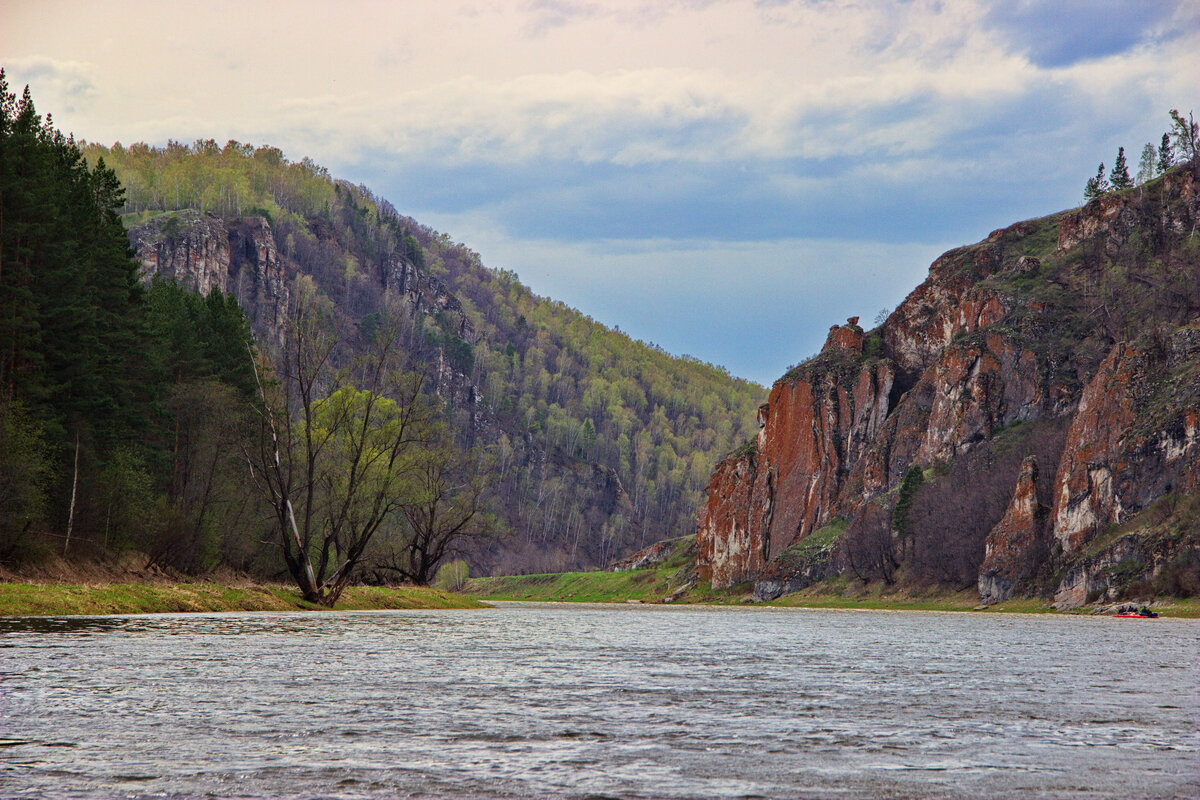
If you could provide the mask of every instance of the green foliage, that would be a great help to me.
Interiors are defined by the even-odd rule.
[[[1152,179],[1156,176],[1156,166],[1158,155],[1158,151],[1152,143],[1146,143],[1143,149],[1139,162],[1137,177],[1137,182],[1139,185],[1144,184]]]
[[[0,401],[0,564],[18,564],[36,554],[37,546],[34,536],[44,522],[46,497],[51,477],[51,459],[41,426],[31,418],[21,403]]]
[[[884,357],[884,341],[882,335],[878,333],[874,333],[864,338],[863,349],[864,359],[873,360]]]
[[[755,435],[749,438],[740,446],[729,454],[727,458],[739,459],[748,458],[752,459],[757,455],[758,449],[758,437]]]
[[[842,535],[848,526],[848,520],[838,517],[786,548],[777,558],[792,570],[798,571],[809,565],[828,560]]]
[[[64,446],[79,432],[91,435],[103,446],[110,446],[138,428],[138,414],[130,378],[136,366],[138,330],[136,308],[141,292],[118,213],[123,202],[121,186],[101,158],[91,169],[76,144],[36,113],[28,88],[18,102],[0,73],[0,244],[0,343],[0,397],[20,397],[34,416],[45,422],[45,433],[53,445]]]
[[[898,499],[894,509],[892,519],[893,527],[901,536],[906,538],[912,535],[912,525],[910,514],[914,497],[924,483],[924,473],[915,463],[905,474],[899,488]]]
[[[523,535],[530,551],[553,552],[564,564],[596,565],[648,543],[644,537],[690,533],[703,490],[718,458],[754,433],[755,413],[765,389],[691,357],[677,358],[611,329],[562,304],[535,295],[508,271],[485,269],[477,252],[401,214],[363,187],[334,180],[312,161],[288,162],[278,150],[233,143],[220,147],[210,140],[186,146],[172,141],[165,149],[143,145],[85,148],[89,159],[111,163],[128,187],[126,218],[138,221],[181,209],[211,210],[226,215],[266,212],[270,219],[278,250],[310,276],[319,291],[336,302],[330,319],[359,322],[359,342],[369,341],[390,292],[420,292],[439,285],[454,293],[462,307],[423,305],[413,310],[413,335],[403,343],[414,361],[446,364],[482,390],[478,408],[452,395],[448,413],[460,445],[482,445],[498,455],[503,434],[509,454],[496,476],[495,510]],[[407,264],[426,275],[419,291],[398,285],[397,264]],[[161,230],[183,236],[182,224],[168,220]],[[482,416],[490,422],[482,435],[477,424]],[[528,558],[512,568],[529,569]]]
[[[467,562],[462,559],[456,559],[445,563],[439,568],[434,583],[435,587],[444,591],[459,592],[464,588],[469,577],[469,568]]]
[[[1158,174],[1162,174],[1168,171],[1174,165],[1174,147],[1169,133],[1164,133],[1159,147],[1156,168]]]
[[[1127,189],[1132,188],[1133,182],[1130,177],[1123,147],[1120,147],[1110,175],[1111,187],[1113,191],[1121,191]]]
[[[869,357],[866,352],[866,342],[864,342],[864,352],[856,352],[835,348],[825,350],[789,370],[778,382],[794,383],[803,380],[833,380],[845,385],[857,378],[864,364]]]
[[[100,471],[97,482],[98,501],[103,517],[102,543],[105,549],[116,551],[133,547],[148,552],[169,548],[168,543],[163,541],[162,508],[161,498],[143,456],[132,447],[122,446],[114,452]]]
[[[1102,162],[1098,167],[1097,174],[1086,182],[1084,192],[1085,200],[1091,200],[1109,191],[1111,188],[1105,175],[1105,166]]]
[[[162,283],[143,289],[120,216],[126,197],[114,171],[95,153],[90,165],[79,146],[37,115],[28,88],[18,102],[0,73],[0,333],[0,397],[13,441],[2,450],[22,460],[4,471],[25,510],[19,526],[25,535],[52,535],[70,525],[74,540],[100,551],[137,547],[164,565],[203,570],[216,563],[219,524],[230,517],[215,513],[211,492],[219,475],[227,486],[238,485],[224,476],[223,446],[202,437],[195,419],[205,418],[209,427],[238,418],[228,403],[207,405],[189,421],[184,419],[181,387],[201,380],[227,387],[245,399],[249,391],[249,323],[233,299],[216,292],[205,298]],[[178,219],[164,224],[168,236],[180,235]]]
[[[190,581],[186,583],[145,585],[133,584],[80,585],[62,584],[0,584],[0,616],[44,616],[200,612],[326,610],[322,607],[307,603],[296,592],[276,585],[242,586],[235,587]],[[342,596],[339,609],[453,609],[484,608],[483,604],[468,598],[450,595],[428,588],[351,587]]]

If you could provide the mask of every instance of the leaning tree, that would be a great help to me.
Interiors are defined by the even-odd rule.
[[[399,316],[374,330],[374,341],[368,353],[353,359],[341,351],[332,305],[304,278],[297,282],[284,350],[273,373],[274,380],[259,379],[259,424],[254,448],[245,448],[252,478],[273,510],[274,539],[305,600],[332,607],[354,576],[374,535],[399,512],[410,481],[435,430],[436,406],[424,391],[426,379],[422,373],[405,371],[397,341]],[[346,368],[334,366],[345,360],[352,365]]]

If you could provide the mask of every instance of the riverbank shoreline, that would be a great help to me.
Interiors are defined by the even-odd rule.
[[[295,587],[267,584],[230,585],[216,582],[113,583],[26,583],[0,582],[0,617],[59,616],[196,612],[395,610],[476,609],[489,607],[487,603],[473,598],[424,587],[348,587],[333,610],[304,601]]]
[[[8,580],[0,583],[0,617],[65,616],[160,613],[204,613],[208,612],[487,609],[494,602],[531,602],[762,607],[812,609],[1094,615],[1108,613],[1108,604],[1090,606],[1063,612],[1041,599],[1016,599],[982,608],[973,592],[887,593],[877,590],[854,593],[809,590],[764,602],[753,602],[742,586],[716,593],[705,586],[693,587],[665,604],[653,569],[618,573],[567,573],[471,579],[460,595],[424,587],[349,586],[333,610],[304,601],[293,586],[249,582],[193,581],[29,582]],[[1167,598],[1147,603],[1163,618],[1200,618],[1200,600]]]
[[[765,602],[754,602],[751,597],[752,584],[743,584],[724,590],[713,590],[704,582],[690,582],[679,588],[679,570],[673,566],[613,572],[554,573],[469,579],[462,593],[485,602],[532,602],[621,603],[774,607],[788,608],[1043,614],[1082,615],[1105,614],[1113,603],[1095,604],[1067,611],[1057,609],[1047,600],[1036,598],[1018,598],[985,607],[980,605],[978,594],[972,590],[956,591],[934,588],[916,592],[877,586],[850,586],[843,581],[817,586]],[[1200,599],[1161,598],[1144,602],[1162,617],[1200,618]]]

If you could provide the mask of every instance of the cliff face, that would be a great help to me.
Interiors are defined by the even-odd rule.
[[[926,495],[952,496],[956,479],[967,498],[975,484],[1016,485],[1006,508],[987,511],[963,557],[972,559],[982,600],[1005,600],[1016,591],[1058,591],[1061,604],[1080,602],[1111,582],[1096,575],[1134,556],[1153,565],[1158,550],[1124,540],[1118,557],[1095,552],[1100,537],[1164,497],[1200,491],[1200,249],[1191,235],[1200,209],[1193,174],[1186,166],[1141,189],[1102,197],[1079,210],[998,230],[978,244],[948,252],[933,264],[928,278],[874,331],[864,332],[854,323],[834,327],[821,353],[777,381],[761,414],[758,439],[717,466],[697,524],[698,570],[718,587],[756,580],[756,596],[769,597],[836,572],[892,581],[908,573],[938,574],[930,565],[938,546],[930,530],[898,531],[890,520],[901,478],[914,465],[934,476]],[[1070,419],[1065,445],[1049,455],[1050,498],[1038,504],[1038,459],[1026,458],[1017,471],[988,474],[1007,447],[1036,448],[1041,430]],[[836,523],[841,533],[823,571],[780,555]],[[1055,572],[1069,576],[1058,586],[1043,585]],[[957,459],[971,458],[971,469],[953,469]]]
[[[180,283],[205,295],[215,288],[235,296],[250,317],[255,336],[264,341],[281,342],[290,294],[290,284],[296,271],[287,267],[277,251],[270,227],[266,220],[256,217],[228,220],[192,211],[159,217],[130,231],[130,239],[143,266],[143,276],[147,281],[155,276]]]
[[[221,217],[190,210],[160,216],[130,230],[129,237],[141,263],[143,277],[147,282],[157,276],[206,294],[214,288],[234,296],[250,318],[258,342],[279,345],[284,340],[293,280],[304,271],[299,264],[281,255],[270,222],[261,216]],[[451,319],[454,332],[467,342],[474,342],[474,331],[460,301],[439,281],[393,255],[379,266],[373,277],[380,292],[401,299],[410,313],[443,314]],[[475,407],[479,394],[468,378],[454,369],[439,349],[433,364],[434,378],[441,396]],[[330,231],[315,220],[311,230],[317,242],[334,242]]]
[[[986,604],[1007,600],[1012,596],[1014,583],[1027,576],[1032,559],[1039,557],[1036,549],[1040,542],[1042,516],[1037,497],[1038,464],[1035,456],[1029,455],[1022,463],[1012,498],[1003,518],[989,534],[986,541],[984,559],[980,567],[978,585],[981,601]]]

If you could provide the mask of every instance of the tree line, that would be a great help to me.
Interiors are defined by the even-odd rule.
[[[426,584],[463,537],[488,535],[496,529],[476,462],[483,455],[458,448],[449,431],[446,407],[429,391],[427,370],[394,345],[401,316],[384,307],[368,345],[341,359],[333,355],[352,346],[331,321],[333,304],[308,278],[297,279],[280,352],[259,353],[242,307],[217,289],[204,296],[160,279],[144,285],[121,219],[127,207],[121,182],[102,157],[89,164],[80,145],[36,111],[28,87],[18,99],[0,69],[0,563],[13,569],[56,553],[71,558],[114,559],[134,554],[145,566],[199,574],[224,566],[273,579],[290,575],[308,600],[332,605],[347,584],[386,572],[408,582]],[[278,183],[282,190],[302,189],[314,169],[301,164],[299,181]],[[297,192],[316,203],[320,194]]]
[[[1106,175],[1104,162],[1100,163],[1096,175],[1087,180],[1084,191],[1085,201],[1093,199],[1109,192],[1126,190],[1144,184],[1168,171],[1177,164],[1196,161],[1200,136],[1200,130],[1191,113],[1185,119],[1177,109],[1171,109],[1171,129],[1163,133],[1160,144],[1146,143],[1143,148],[1135,177],[1130,176],[1124,148],[1120,146],[1111,171]]]

